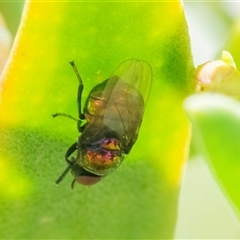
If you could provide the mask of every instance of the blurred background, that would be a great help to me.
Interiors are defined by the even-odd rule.
[[[178,219],[175,237],[177,239],[240,239],[240,224],[228,201],[213,178],[204,160],[199,156],[192,155],[185,169],[182,187],[180,197],[179,218]],[[186,18],[189,26],[189,30],[191,41],[192,53],[195,67],[207,61],[215,59],[220,57],[221,51],[231,32],[232,26],[238,17],[240,10],[240,3],[236,2],[225,2],[221,1],[213,2],[190,2],[184,1],[184,6]],[[0,50],[0,55],[4,60],[0,59],[0,73],[5,63],[17,31],[24,3],[25,2],[0,2],[0,10],[2,17],[0,15]]]
[[[190,158],[185,170],[180,197],[179,215],[175,237],[177,239],[240,239],[240,223],[232,208],[213,177],[205,161],[199,156],[190,157]],[[188,24],[193,58],[195,67],[205,62],[220,58],[222,50],[231,33],[232,28],[234,23],[240,15],[240,2],[220,1],[212,2],[184,1],[184,6],[185,14]],[[239,70],[240,66],[236,66]]]

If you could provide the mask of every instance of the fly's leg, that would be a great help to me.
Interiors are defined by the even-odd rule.
[[[58,186],[59,184],[64,178],[69,171],[70,171],[71,167],[72,166],[68,166],[60,176],[55,182]]]
[[[78,71],[74,62],[75,61],[71,61],[70,63],[74,71],[79,82],[77,97],[78,113],[79,119],[75,118],[68,114],[62,113],[58,113],[51,115],[54,117],[60,116],[64,117],[77,121],[77,127],[79,132],[82,132],[86,124],[85,123],[82,127],[82,121],[80,121],[85,119],[85,117],[81,110],[82,96],[83,89],[84,87],[83,82]],[[73,156],[70,161],[69,158],[77,149],[77,142],[70,146],[65,155],[65,161],[67,162],[68,166],[56,181],[56,184],[58,184],[63,180],[66,175],[72,168],[76,160]],[[75,181],[75,179],[74,179],[71,186],[72,188],[73,189]]]
[[[65,155],[65,159],[68,165],[68,166],[60,176],[55,182],[57,185],[63,180],[66,175],[71,169],[74,163],[75,159],[73,157],[72,160],[73,161],[69,160],[69,156],[74,153],[77,149],[77,142],[75,143],[74,144],[70,146]]]
[[[55,119],[55,117],[59,117],[59,116],[68,118],[72,120],[77,121],[77,128],[79,132],[82,132],[82,128],[83,129],[81,125],[82,125],[82,121],[81,120],[74,117],[68,114],[62,113],[56,113],[51,115],[54,117]]]
[[[77,99],[78,111],[79,119],[83,120],[84,118],[85,120],[85,117],[83,113],[82,112],[81,108],[82,106],[81,107],[82,99],[82,95],[83,89],[84,87],[83,82],[79,73],[74,62],[75,61],[71,61],[70,63],[74,71],[79,82],[78,92],[77,95]]]
[[[86,122],[84,125],[78,125],[78,130],[81,134],[82,133],[87,124]]]
[[[76,179],[74,178],[71,184],[71,188],[73,191],[74,188],[74,184],[75,186]]]
[[[74,159],[73,161],[71,161],[68,159],[77,149],[77,142],[76,142],[70,146],[65,155],[65,159],[68,165],[71,166],[73,165],[74,161],[76,160],[74,158],[71,159]]]
[[[80,121],[80,120],[68,114],[64,113],[56,113],[51,115],[53,116],[51,117],[55,117],[54,118],[59,116],[68,118],[75,121]]]
[[[82,132],[83,130],[82,121],[80,121],[85,119],[85,117],[81,110],[82,96],[83,89],[84,87],[83,82],[78,71],[74,62],[75,61],[71,61],[70,63],[75,73],[79,83],[77,97],[78,113],[79,119],[76,118],[68,114],[62,113],[56,113],[51,116],[56,117],[60,116],[65,117],[71,119],[75,121],[77,121],[77,127],[79,132]]]

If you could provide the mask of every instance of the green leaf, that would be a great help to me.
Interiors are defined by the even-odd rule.
[[[185,108],[188,116],[192,123],[194,135],[194,143],[196,147],[203,155],[207,159],[212,171],[217,179],[220,179],[225,191],[239,211],[240,209],[240,200],[239,191],[240,177],[239,179],[240,171],[240,150],[239,146],[240,138],[240,103],[234,99],[217,93],[205,93],[203,94],[197,94],[187,98],[185,102]]]
[[[189,135],[189,126],[182,109],[182,101],[192,88],[189,77],[193,68],[189,44],[189,38],[181,2],[176,2],[98,2],[73,2],[69,1],[55,2],[28,1],[25,7],[22,21],[14,47],[1,84],[0,123],[0,162],[1,166],[0,185],[0,238],[79,238],[83,239],[158,238],[172,238],[176,221],[179,188]],[[57,112],[64,112],[77,117],[76,100],[78,82],[68,62],[74,60],[84,82],[83,98],[86,99],[91,88],[110,76],[113,71],[120,63],[129,58],[143,59],[151,65],[153,72],[153,85],[138,139],[131,152],[119,168],[96,185],[91,187],[77,185],[73,192],[69,189],[73,177],[69,174],[57,188],[54,183],[65,168],[64,155],[69,146],[74,143],[79,135],[73,121],[62,118],[53,119],[51,115]]]

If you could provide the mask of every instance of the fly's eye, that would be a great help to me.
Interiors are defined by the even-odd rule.
[[[87,176],[79,176],[75,177],[75,180],[79,183],[86,186],[90,186],[95,184],[101,180],[101,177]]]
[[[120,150],[120,145],[118,140],[116,139],[105,139],[101,144],[101,148],[108,150]]]

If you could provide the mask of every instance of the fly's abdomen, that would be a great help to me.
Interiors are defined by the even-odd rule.
[[[82,155],[77,158],[79,159],[78,164],[85,169],[90,172],[96,174],[100,176],[104,176],[108,174],[114,170],[115,168],[119,166],[123,159],[123,155],[121,150],[120,143],[117,139],[113,138],[106,138],[94,143],[90,145],[92,146],[87,146],[83,152],[79,151],[81,152],[78,153]]]

